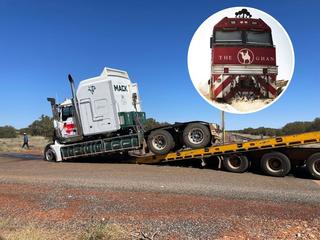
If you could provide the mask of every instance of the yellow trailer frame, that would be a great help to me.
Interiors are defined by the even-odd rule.
[[[242,153],[252,151],[266,150],[299,146],[309,144],[320,143],[320,131],[291,135],[251,141],[244,142],[228,144],[216,145],[200,149],[184,150],[176,152],[172,152],[164,155],[158,155],[142,157],[138,157],[136,162],[140,164],[156,164],[156,163],[173,161],[189,159],[196,158],[205,158],[213,156],[219,156],[234,153]]]

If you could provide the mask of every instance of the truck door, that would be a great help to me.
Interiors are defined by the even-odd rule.
[[[89,98],[86,99],[81,99],[80,103],[81,123],[82,121],[83,132],[85,135],[89,135],[95,133],[94,126],[92,123],[92,111],[91,102]]]

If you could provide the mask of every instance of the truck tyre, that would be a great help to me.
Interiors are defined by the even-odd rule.
[[[147,142],[148,147],[153,154],[161,155],[169,153],[173,148],[176,145],[172,136],[168,131],[160,129],[154,131],[153,131],[152,131],[148,137]]]
[[[56,160],[56,156],[54,151],[50,148],[51,144],[47,144],[49,145],[46,145],[44,152],[44,160],[51,162],[55,162]]]
[[[272,153],[267,153],[262,156],[261,161],[261,167],[266,174],[277,177],[283,177],[287,175],[290,172],[291,168],[291,164],[289,158],[284,154],[280,152],[270,152]]]
[[[202,124],[198,123],[192,123],[187,125],[183,132],[183,141],[186,146],[192,148],[202,148],[208,146],[211,140],[211,136],[210,131],[208,127]]]
[[[311,175],[316,179],[320,180],[320,153],[314,153],[307,159],[306,164],[308,170]]]
[[[223,162],[222,163],[225,169],[230,172],[237,173],[242,173],[246,171],[249,167],[249,161],[247,157],[243,155],[235,154],[232,155],[224,156]]]

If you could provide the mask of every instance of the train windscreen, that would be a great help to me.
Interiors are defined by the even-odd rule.
[[[272,41],[271,34],[270,32],[266,32],[250,31],[246,31],[246,43],[251,44],[268,45],[272,45]]]
[[[218,43],[233,43],[242,42],[242,32],[240,31],[216,31],[215,34],[215,42]]]
[[[248,30],[250,31],[215,31],[214,39],[216,44],[240,44],[244,43],[245,44],[262,45],[269,46],[273,44],[272,41],[271,32],[253,31]]]

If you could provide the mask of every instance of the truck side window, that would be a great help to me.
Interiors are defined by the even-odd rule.
[[[67,106],[69,107],[63,107],[62,112],[62,121],[66,121],[68,118],[73,116],[73,107],[71,106]]]

